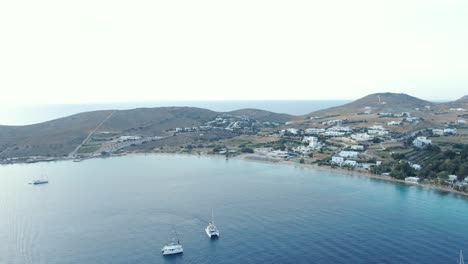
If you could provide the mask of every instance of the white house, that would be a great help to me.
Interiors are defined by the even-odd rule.
[[[467,111],[463,108],[451,108],[448,110],[453,111]]]
[[[292,128],[288,128],[286,131],[291,134],[293,135],[297,135],[298,133],[298,129]]]
[[[421,165],[417,164],[412,164],[411,167],[416,170],[421,170],[422,169]]]
[[[318,141],[317,137],[309,136],[305,136],[302,141],[302,142],[310,144],[309,145],[309,147],[313,148],[317,147],[318,143]]]
[[[388,124],[386,125],[392,126],[396,126],[401,125],[401,121],[391,121],[386,123]]]
[[[457,130],[456,129],[452,129],[448,128],[443,130],[444,134],[449,135],[453,135],[457,133]]]
[[[355,167],[357,166],[357,162],[353,160],[345,160],[343,164],[343,165],[347,165],[350,166]]]
[[[444,130],[442,129],[432,129],[432,134],[434,135],[443,136],[444,134]]]
[[[369,129],[374,130],[385,130],[383,126],[381,125],[375,125],[371,127],[369,127]]]
[[[374,129],[370,129],[366,132],[370,135],[375,135],[384,136],[389,134],[389,132],[385,130],[378,130]]]
[[[344,136],[345,134],[345,132],[331,131],[327,131],[322,135],[334,137]]]
[[[346,158],[353,158],[357,157],[359,153],[355,151],[341,151],[339,154],[339,156]]]
[[[457,175],[449,175],[448,178],[449,181],[453,182],[457,181],[458,177]]]
[[[359,133],[351,135],[351,138],[356,140],[359,141],[365,141],[372,140],[374,137],[366,133]]]
[[[420,136],[421,137],[417,137],[413,142],[413,145],[419,148],[421,148],[427,145],[431,145],[432,143],[432,141],[426,137]]]
[[[465,120],[461,120],[461,119],[456,122],[460,125],[465,125],[466,123],[466,121]]]
[[[320,134],[325,132],[325,129],[321,128],[320,129],[318,128],[308,128],[306,129],[305,130],[305,134],[310,135],[316,134]]]
[[[353,130],[349,127],[337,126],[329,128],[328,127],[327,131],[335,131],[349,133]]]
[[[353,145],[349,148],[351,148],[351,150],[355,150],[362,151],[364,150],[364,146],[362,145]]]
[[[343,164],[344,160],[344,158],[342,157],[337,156],[333,156],[331,162],[332,164],[336,164],[341,166]]]
[[[119,137],[118,141],[121,142],[129,140],[138,140],[142,138],[139,136],[122,136],[120,137]]]

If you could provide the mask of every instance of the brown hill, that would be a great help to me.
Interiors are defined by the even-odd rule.
[[[373,113],[384,112],[398,113],[411,111],[417,108],[423,108],[427,106],[435,107],[434,103],[417,98],[406,94],[390,93],[376,93],[364,97],[347,104],[310,113],[308,116],[338,115],[347,115],[361,112],[370,111]]]
[[[236,116],[246,116],[250,118],[255,119],[259,121],[272,121],[276,122],[283,123],[290,120],[294,118],[294,116],[287,114],[276,113],[258,109],[246,108],[247,109],[243,109],[232,111],[226,113],[228,114]]]
[[[85,140],[92,131],[100,132],[107,131],[119,134],[134,134],[152,136],[159,136],[164,135],[166,130],[173,129],[177,127],[191,127],[201,125],[221,114],[226,114],[247,116],[260,121],[267,121],[283,122],[292,118],[292,116],[260,110],[250,109],[239,110],[226,113],[222,113],[194,107],[159,107],[157,108],[141,108],[129,110],[108,110],[87,112],[37,124],[22,126],[0,126],[0,157],[43,156],[57,156],[68,155],[81,143]]]

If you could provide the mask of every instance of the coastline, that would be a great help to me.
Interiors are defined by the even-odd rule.
[[[256,154],[240,154],[227,158],[232,159],[271,164],[277,164],[283,166],[292,166],[300,168],[319,170],[329,172],[337,172],[343,175],[364,177],[383,181],[396,183],[430,189],[444,193],[450,193],[468,199],[468,193],[455,190],[451,188],[429,184],[419,183],[411,183],[388,176],[377,175],[359,169],[351,170],[340,168],[332,168],[328,166],[320,166],[316,164],[312,164],[300,163],[295,160],[286,160],[270,158]],[[193,156],[213,158],[226,159],[226,156],[204,153],[188,153],[166,152],[155,151],[151,152],[142,152],[135,151],[131,152],[118,153],[108,156],[97,156],[82,158],[81,157],[80,162],[90,159],[120,157],[118,156],[137,155],[158,154],[165,155],[178,155]],[[75,159],[72,158],[67,157],[63,158],[59,158],[34,162],[32,163],[49,162],[72,161]],[[12,163],[0,163],[0,165],[31,164],[30,162],[14,162]]]
[[[428,184],[420,183],[410,183],[403,180],[398,179],[387,176],[383,176],[374,174],[361,170],[349,170],[341,168],[333,168],[326,166],[319,166],[315,164],[310,164],[300,163],[296,161],[276,160],[261,157],[261,156],[249,154],[234,156],[233,158],[249,161],[267,163],[272,163],[282,165],[318,170],[330,172],[337,172],[341,174],[356,176],[365,177],[373,179],[402,184],[410,186],[414,186],[434,190],[445,193],[449,193],[461,196],[468,199],[468,193],[463,192],[459,191],[446,187]]]

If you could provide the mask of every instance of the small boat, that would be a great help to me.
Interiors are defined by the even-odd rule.
[[[176,232],[174,231],[175,234],[177,239],[177,243],[173,242],[164,246],[162,249],[162,255],[170,255],[183,253],[183,247],[181,243],[180,245],[180,242]]]
[[[32,183],[33,185],[46,184],[48,183],[48,180],[34,180]]]
[[[459,264],[464,264],[464,260],[462,252],[462,250],[460,250],[460,257]]]
[[[208,237],[213,238],[218,238],[220,234],[218,229],[217,228],[214,223],[214,219],[213,210],[212,213],[212,219],[209,223],[205,230]]]
[[[47,184],[48,182],[48,180],[44,173],[42,173],[40,178],[33,180],[30,184],[36,185]]]

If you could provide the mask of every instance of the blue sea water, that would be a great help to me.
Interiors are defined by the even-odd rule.
[[[344,104],[350,101],[342,100],[276,100],[272,101],[264,100],[252,100],[250,101],[170,101],[148,102],[131,102],[113,103],[91,104],[68,104],[8,106],[6,105],[0,106],[0,125],[24,125],[42,122],[82,112],[99,110],[114,109],[122,110],[143,107],[182,106],[187,106],[198,107],[223,112],[236,110],[244,108],[254,108],[266,110],[279,113],[285,113],[293,115],[304,115],[314,111]]]
[[[335,172],[240,160],[190,156],[152,154],[88,160],[79,163],[67,161],[41,164],[21,164],[0,166],[0,263],[16,264],[149,263],[405,263],[457,263],[459,249],[468,250],[468,199],[415,186],[409,186]],[[183,255],[163,257],[160,251],[163,245],[172,239],[172,229],[177,230],[185,250]],[[204,231],[213,209],[221,237],[217,240],[209,240]],[[42,172],[46,172],[50,181],[47,185],[35,186],[26,184]]]

